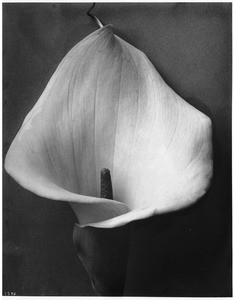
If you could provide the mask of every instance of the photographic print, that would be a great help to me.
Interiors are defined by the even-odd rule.
[[[195,297],[232,297],[232,246],[231,159],[232,32],[232,3],[102,3],[3,3],[3,151],[4,158],[3,205],[3,296],[114,296]]]

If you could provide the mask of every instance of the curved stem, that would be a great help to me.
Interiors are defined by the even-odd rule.
[[[103,25],[99,19],[95,16],[91,14],[92,9],[95,7],[96,3],[95,4],[94,2],[92,6],[87,13],[88,16],[95,20],[96,24],[101,28],[103,27]]]

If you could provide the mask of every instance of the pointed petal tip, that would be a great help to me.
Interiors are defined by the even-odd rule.
[[[113,25],[112,24],[108,24],[104,26],[101,28],[97,30],[101,31],[105,31],[109,32],[113,34]]]

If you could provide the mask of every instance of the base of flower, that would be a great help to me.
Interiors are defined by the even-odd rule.
[[[73,241],[78,255],[89,276],[94,290],[98,295],[107,296],[119,296],[123,295],[124,290],[128,259],[130,232],[130,224],[120,227],[108,229],[90,227],[90,226],[82,228],[76,223],[73,230]]]

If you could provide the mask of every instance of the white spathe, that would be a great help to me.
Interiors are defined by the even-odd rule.
[[[166,84],[144,53],[129,44],[113,34],[111,25],[107,25],[91,34],[72,48],[62,61],[36,104],[26,117],[20,130],[11,145],[6,157],[5,164],[6,170],[20,185],[36,194],[49,199],[66,201],[70,202],[79,220],[81,226],[90,225],[98,227],[113,227],[122,225],[133,220],[144,218],[157,214],[177,210],[188,206],[195,202],[207,191],[212,177],[212,149],[211,122],[208,117],[187,103]],[[100,172],[104,167],[111,171],[114,200],[100,199]]]

